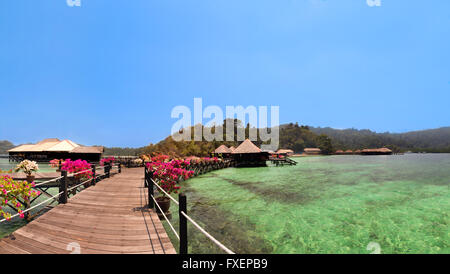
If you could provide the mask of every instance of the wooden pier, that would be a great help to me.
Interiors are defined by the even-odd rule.
[[[65,254],[69,253],[98,254],[172,254],[176,252],[156,212],[148,207],[147,190],[144,186],[144,168],[134,168],[132,169],[123,169],[121,173],[101,181],[70,198],[66,204],[60,204],[0,241],[0,254],[47,254],[52,253]]]
[[[270,161],[277,166],[282,165],[296,165],[297,163],[297,162],[287,157],[279,158],[273,157],[269,157],[269,161]]]

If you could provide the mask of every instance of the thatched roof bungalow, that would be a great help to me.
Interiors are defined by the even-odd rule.
[[[236,162],[236,166],[266,166],[266,162],[269,157],[269,152],[264,152],[254,144],[248,139],[247,139],[239,145],[232,153],[233,158]]]
[[[305,148],[304,151],[305,154],[310,155],[319,155],[321,154],[321,150],[318,148]]]
[[[31,144],[21,145],[8,151],[10,158],[14,160],[31,159],[29,160],[48,161],[54,159],[81,159],[96,162],[100,161],[104,148],[100,146],[84,146],[77,144],[70,140],[61,140],[54,138],[48,138],[50,139],[45,139],[35,144]]]
[[[279,149],[276,153],[276,154],[281,155],[290,156],[294,154],[294,151],[290,149]]]
[[[361,152],[362,155],[391,155],[393,153],[390,149],[383,147],[384,148],[370,149],[363,149]]]
[[[215,157],[230,157],[232,150],[226,146],[225,145],[221,145],[213,153]]]

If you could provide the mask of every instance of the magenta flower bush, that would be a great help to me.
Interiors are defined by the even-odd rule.
[[[109,157],[107,158],[101,159],[100,161],[100,165],[103,166],[106,164],[108,164],[112,165],[115,161],[116,160],[115,157]]]
[[[60,160],[62,164],[63,162],[64,164],[64,160],[62,159],[54,159],[49,162],[51,167],[56,168],[60,167],[59,166]]]
[[[76,180],[83,179],[90,179],[94,176],[93,175],[91,164],[84,160],[80,160],[80,159],[73,161],[69,159],[67,159],[62,163],[61,168],[62,171],[66,171],[69,173],[74,173],[83,172],[74,176]]]
[[[147,163],[146,166],[153,176],[152,177],[159,185],[165,191],[169,194],[173,193],[177,193],[180,188],[178,184],[181,179],[186,180],[194,175],[194,171],[191,171],[184,169],[190,165],[190,161],[180,160],[173,160],[169,162],[162,162],[158,161],[152,162]],[[160,158],[165,161],[164,157]]]

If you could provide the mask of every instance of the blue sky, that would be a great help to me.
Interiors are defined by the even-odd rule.
[[[64,0],[1,0],[0,5],[0,97],[3,120],[0,124],[0,140],[7,139],[17,144],[36,141],[50,137],[68,138],[86,145],[127,146],[136,147],[158,142],[169,134],[175,120],[169,116],[173,107],[179,105],[193,106],[193,97],[202,97],[204,105],[256,105],[279,105],[281,123],[294,122],[315,126],[368,128],[377,131],[402,132],[450,125],[450,1],[381,0],[381,7],[369,7],[365,0],[135,0],[81,0],[81,7],[69,7]]]

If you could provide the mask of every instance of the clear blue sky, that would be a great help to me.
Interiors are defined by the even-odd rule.
[[[0,140],[7,139],[17,144],[52,137],[66,138],[88,145],[99,144],[109,146],[142,146],[151,142],[155,143],[167,136],[175,120],[169,116],[175,105],[193,106],[193,97],[202,97],[204,105],[280,105],[280,123],[295,122],[315,126],[368,128],[377,131],[402,132],[450,125],[450,1],[381,0],[381,7],[369,7],[364,0],[81,0],[81,7],[69,7],[64,0],[1,0],[0,5],[0,93],[1,107]]]

